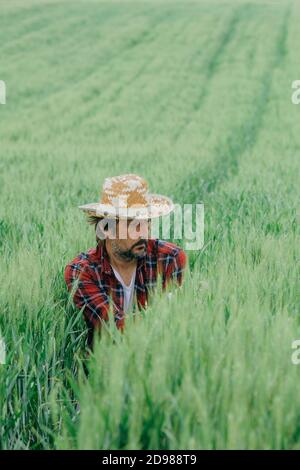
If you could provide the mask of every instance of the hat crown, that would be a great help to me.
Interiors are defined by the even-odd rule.
[[[117,176],[106,178],[103,185],[101,197],[101,204],[111,205],[115,207],[129,207],[146,206],[148,203],[148,184],[143,178],[135,174],[126,174]]]
[[[148,192],[148,182],[137,174],[127,174],[106,178],[103,184],[102,191],[99,202],[91,203],[79,206],[78,207],[93,216],[100,217],[116,217],[128,219],[129,218],[150,219],[170,213],[175,208],[172,200],[165,196]]]

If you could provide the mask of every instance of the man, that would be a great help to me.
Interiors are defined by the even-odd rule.
[[[181,287],[187,259],[185,252],[178,246],[173,243],[150,238],[150,223],[153,218],[168,214],[175,208],[172,201],[165,196],[149,193],[146,181],[138,175],[128,174],[105,179],[100,202],[88,204],[78,207],[89,214],[89,223],[95,224],[97,247],[81,253],[65,267],[64,275],[68,290],[72,292],[74,303],[79,309],[83,308],[84,318],[88,327],[88,346],[93,349],[94,330],[101,330],[102,322],[109,320],[108,311],[112,307],[117,328],[123,331],[126,315],[137,305],[140,310],[147,307],[150,292],[157,284],[159,278],[162,282],[162,291],[173,280]]]

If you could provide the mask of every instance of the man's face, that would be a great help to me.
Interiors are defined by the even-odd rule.
[[[151,224],[151,220],[133,219],[120,219],[116,221],[116,231],[113,235],[111,230],[107,236],[109,237],[113,253],[124,260],[131,261],[135,259],[143,258],[146,254],[148,238],[150,237]]]

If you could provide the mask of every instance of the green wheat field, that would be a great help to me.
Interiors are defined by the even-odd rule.
[[[300,199],[300,106],[292,104],[292,82],[300,78],[300,4],[296,1],[96,1],[2,0],[0,7],[0,79],[6,83],[6,105],[0,105],[0,331],[6,345],[6,363],[0,366],[0,448],[10,449],[300,449],[300,366],[292,364],[292,342],[300,337],[299,203]],[[123,335],[109,322],[106,335],[96,342],[95,351],[88,361],[85,352],[86,330],[84,320],[68,295],[63,276],[65,265],[78,254],[96,245],[95,234],[78,205],[99,200],[104,177],[134,172],[146,178],[152,191],[168,195],[177,203],[205,203],[205,241],[201,251],[189,251],[184,286],[170,299],[158,290],[150,306],[135,323],[130,316]],[[82,370],[85,362],[90,371],[88,380]]]

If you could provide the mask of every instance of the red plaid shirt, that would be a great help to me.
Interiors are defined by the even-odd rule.
[[[76,307],[80,309],[84,306],[83,315],[88,327],[88,345],[92,347],[93,331],[101,326],[102,320],[108,321],[108,312],[112,303],[114,318],[117,328],[123,330],[125,321],[124,302],[124,294],[122,285],[117,279],[111,267],[105,245],[99,245],[95,248],[91,248],[86,252],[82,252],[65,267],[64,275],[68,290],[71,291],[74,282],[77,278],[79,283],[74,286],[73,299]],[[139,310],[147,307],[150,291],[155,287],[159,272],[162,282],[162,289],[165,290],[170,280],[174,280],[182,286],[183,272],[186,265],[187,257],[183,249],[173,243],[157,239],[148,239],[146,257],[137,260],[137,268],[135,282],[135,296],[133,304],[133,312],[137,303]]]

